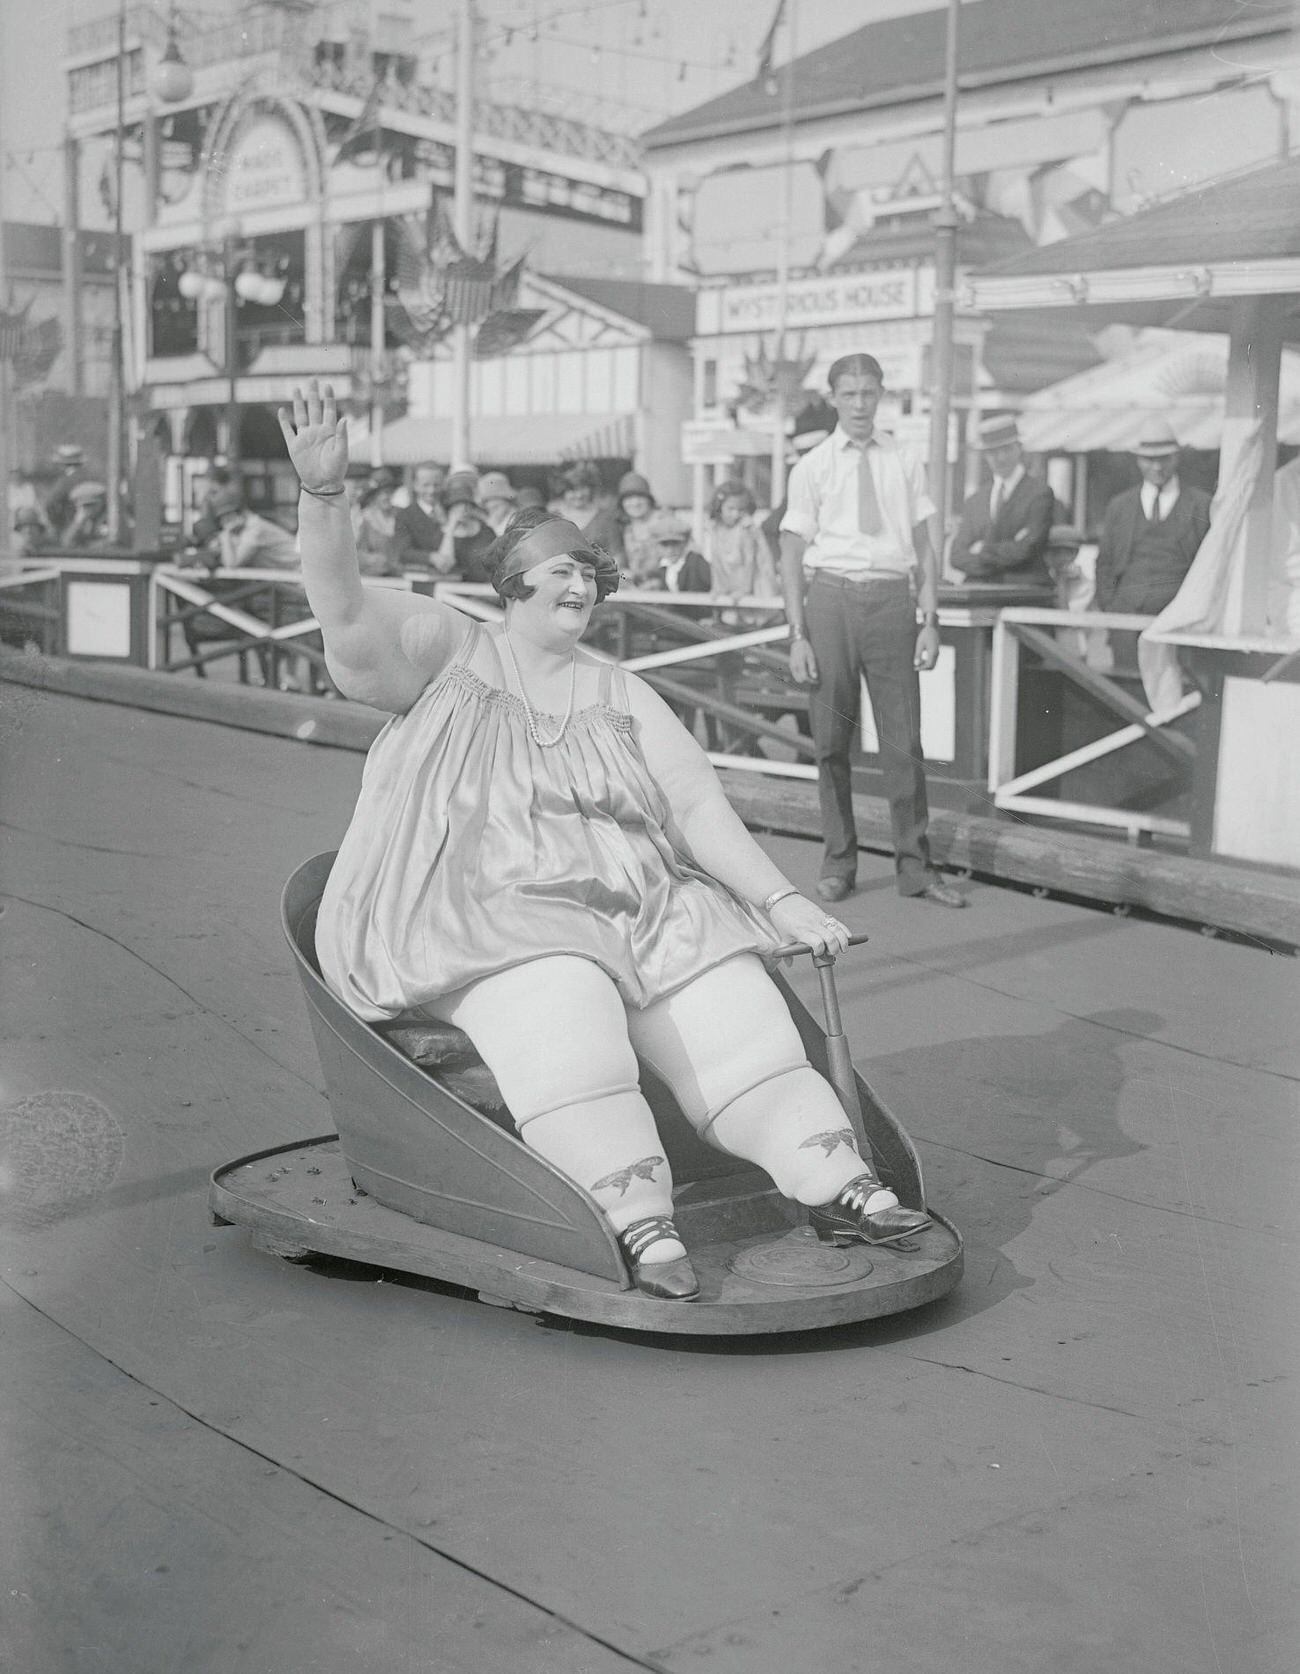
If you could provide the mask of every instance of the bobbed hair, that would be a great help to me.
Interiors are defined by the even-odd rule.
[[[876,358],[870,354],[858,352],[843,356],[833,362],[828,371],[828,388],[834,393],[838,379],[843,376],[870,376],[876,378],[883,388],[884,380],[882,367]]]
[[[502,601],[525,600],[535,595],[536,588],[525,583],[524,572],[503,576],[502,572],[514,550],[526,535],[543,523],[552,521],[554,514],[542,507],[516,510],[486,555],[490,583]],[[596,573],[597,604],[615,590],[617,583],[617,569],[611,576]]]
[[[708,517],[711,522],[718,522],[722,507],[728,500],[739,500],[743,506],[743,515],[752,515],[757,507],[754,496],[746,484],[735,480],[727,480],[720,484],[715,490],[710,503]]]

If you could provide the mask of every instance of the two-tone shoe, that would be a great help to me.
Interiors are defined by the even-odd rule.
[[[822,1242],[844,1245],[859,1241],[875,1244],[884,1244],[911,1237],[929,1224],[931,1218],[924,1210],[913,1210],[897,1204],[868,1212],[867,1205],[872,1196],[883,1189],[881,1181],[871,1174],[863,1174],[852,1181],[828,1204],[811,1208],[809,1212],[810,1224]]]
[[[699,1281],[690,1261],[686,1256],[662,1262],[645,1262],[642,1258],[657,1243],[667,1239],[681,1240],[673,1221],[666,1217],[652,1217],[632,1224],[616,1235],[635,1287],[653,1298],[689,1301],[699,1295]]]

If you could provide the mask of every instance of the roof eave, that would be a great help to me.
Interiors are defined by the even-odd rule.
[[[959,295],[962,311],[979,314],[1015,309],[1111,306],[1142,302],[1227,300],[1251,296],[1300,293],[1300,255],[1285,257],[1139,267],[1062,269],[1056,272],[967,278]]]
[[[1232,40],[1294,34],[1294,26],[1280,17],[1266,26],[1246,21],[1149,42],[1043,59],[1006,68],[960,73],[957,92],[969,92],[1070,71],[1085,70],[1207,47],[1220,47]],[[879,94],[830,100],[798,110],[795,115],[796,125],[944,96],[942,77],[924,83],[893,87]],[[684,129],[658,141],[652,128],[639,138],[645,153],[661,151],[707,139],[716,139],[780,128],[783,118],[779,108],[759,116],[752,114]]]

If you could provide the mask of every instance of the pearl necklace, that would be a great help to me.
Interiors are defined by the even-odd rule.
[[[523,704],[528,732],[533,741],[541,748],[550,748],[559,744],[566,733],[573,711],[576,687],[576,652],[570,658],[571,675],[567,709],[553,738],[543,736],[536,714],[529,700],[511,642],[508,630],[503,628],[502,635]]]

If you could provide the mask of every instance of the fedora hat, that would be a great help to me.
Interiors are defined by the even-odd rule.
[[[1017,420],[1015,414],[1003,412],[981,419],[977,428],[977,448],[985,451],[1020,442],[1020,436]]]
[[[1133,450],[1136,457],[1152,459],[1169,457],[1178,453],[1181,446],[1171,426],[1164,419],[1149,419],[1143,425],[1136,445]]]

